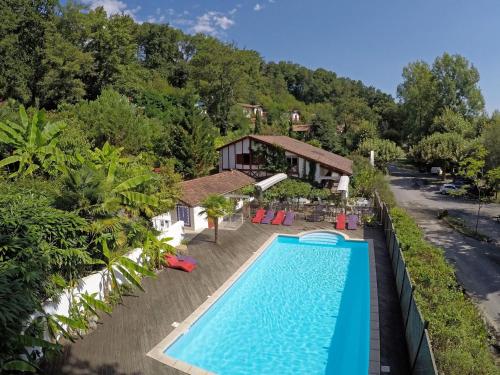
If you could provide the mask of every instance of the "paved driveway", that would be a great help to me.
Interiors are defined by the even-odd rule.
[[[486,243],[475,240],[457,233],[437,219],[437,214],[439,210],[447,209],[451,214],[464,218],[470,225],[475,224],[475,215],[477,211],[477,204],[437,194],[437,186],[432,184],[420,187],[415,184],[415,178],[423,178],[418,172],[392,167],[390,179],[391,186],[399,205],[407,209],[424,231],[426,238],[435,244],[445,249],[445,253],[448,260],[455,265],[459,281],[477,304],[489,324],[496,330],[498,342],[500,340],[500,225],[491,218],[500,214],[500,204],[487,204],[481,209],[480,230],[491,237],[496,239],[498,243]]]

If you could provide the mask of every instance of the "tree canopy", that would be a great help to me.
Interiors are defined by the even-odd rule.
[[[163,245],[152,240],[156,235],[149,218],[172,209],[179,195],[177,181],[207,175],[217,170],[217,147],[247,134],[288,135],[355,160],[353,182],[354,192],[365,197],[382,188],[383,176],[358,155],[376,151],[377,166],[383,168],[404,154],[417,163],[442,166],[447,172],[456,172],[465,166],[481,166],[481,176],[493,190],[499,187],[500,114],[487,115],[479,85],[479,71],[463,56],[444,53],[431,64],[423,61],[410,62],[403,70],[402,82],[397,89],[398,100],[374,87],[321,68],[311,69],[288,61],[265,61],[259,53],[206,35],[189,35],[167,24],[137,23],[127,14],[107,15],[102,6],[92,9],[78,3],[53,0],[5,0],[0,3],[0,183],[0,299],[8,301],[0,309],[0,359],[0,369],[27,365],[26,345],[55,349],[38,336],[45,328],[71,339],[89,328],[88,318],[108,308],[90,296],[82,296],[69,317],[42,316],[27,328],[26,321],[45,299],[59,294],[81,277],[104,267],[112,279],[119,268],[130,286],[140,287],[139,276],[151,276],[151,267],[159,266]],[[329,191],[300,181],[287,180],[266,192],[269,197],[280,199],[302,196],[325,198]],[[261,155],[270,171],[286,171],[289,167],[284,150],[276,149]],[[205,213],[215,219],[231,210],[225,199],[213,198],[204,202]],[[153,259],[144,267],[132,264],[124,254],[140,245],[147,248]],[[243,111],[242,105],[261,105],[263,113],[256,116]],[[292,132],[295,123],[307,125],[308,132]],[[291,113],[300,113],[300,121],[292,122]],[[121,295],[118,283],[114,282],[115,292]],[[314,176],[314,163],[308,173]]]

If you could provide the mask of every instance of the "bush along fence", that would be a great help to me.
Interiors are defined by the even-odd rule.
[[[409,354],[411,374],[426,375],[437,375],[438,373],[427,328],[429,323],[423,319],[414,297],[414,292],[415,288],[412,284],[405,262],[403,254],[387,207],[381,200],[377,192],[375,195],[375,208],[378,219],[383,224],[387,247],[392,263],[393,270],[403,318],[405,337]]]

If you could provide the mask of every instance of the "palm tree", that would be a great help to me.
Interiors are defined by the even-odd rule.
[[[104,260],[95,260],[96,264],[101,264],[105,266],[107,272],[107,276],[109,277],[112,290],[116,291],[121,299],[122,295],[119,284],[117,270],[124,277],[123,281],[139,289],[144,292],[144,290],[141,285],[141,277],[149,276],[150,277],[157,277],[154,273],[145,267],[141,266],[125,256],[125,249],[109,250],[107,242],[104,238],[101,242],[103,255],[104,255]]]
[[[210,195],[202,202],[201,206],[204,210],[199,213],[199,216],[206,215],[209,220],[213,220],[215,233],[215,238],[214,242],[218,244],[218,236],[219,218],[223,217],[227,215],[232,214],[234,210],[234,206],[233,202],[223,196],[219,195]]]
[[[41,168],[47,171],[53,166],[56,161],[64,157],[57,146],[58,137],[60,133],[67,125],[62,122],[57,122],[51,123],[45,121],[45,117],[42,112],[36,111],[30,121],[26,112],[25,108],[21,105],[19,109],[20,123],[16,123],[8,120],[4,122],[0,122],[0,142],[11,146],[14,150],[11,156],[9,156],[0,161],[0,167],[18,163],[18,169],[10,176],[23,176],[30,175],[37,170]]]
[[[144,264],[148,265],[150,269],[160,269],[162,265],[166,264],[165,257],[166,254],[174,254],[176,249],[168,243],[172,240],[172,237],[167,237],[160,240],[153,232],[148,232],[143,247],[142,257]]]

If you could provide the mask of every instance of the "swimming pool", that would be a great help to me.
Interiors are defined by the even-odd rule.
[[[346,240],[342,236],[326,232],[314,232],[299,236],[277,235],[250,260],[241,274],[234,275],[220,293],[211,297],[214,301],[208,301],[204,309],[199,310],[163,341],[159,344],[164,358],[163,362],[189,373],[206,373],[199,370],[225,375],[252,374],[368,374],[370,358],[370,278],[370,248],[368,242]]]

